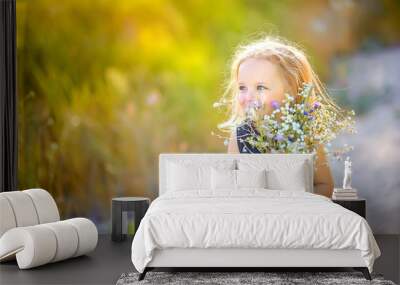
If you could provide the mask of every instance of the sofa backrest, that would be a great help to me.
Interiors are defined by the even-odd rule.
[[[304,162],[306,169],[307,192],[313,192],[314,165],[315,153],[309,154],[246,154],[240,153],[236,154],[224,153],[161,153],[159,156],[159,195],[165,194],[168,190],[168,166],[169,162],[172,162],[184,164],[205,165],[208,163],[211,165],[215,162],[223,162],[230,161],[234,162],[235,169],[238,169],[238,165],[254,166],[261,165],[264,167],[271,169],[276,169],[284,173],[284,169],[288,169],[293,165]]]
[[[58,208],[52,196],[44,189],[30,189],[22,191],[13,191],[0,193],[0,237],[7,231],[12,228],[18,227],[29,226],[46,223],[59,221],[60,219]]]

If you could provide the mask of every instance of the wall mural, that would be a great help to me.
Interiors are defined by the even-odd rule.
[[[359,195],[368,199],[367,214],[369,222],[376,233],[400,233],[400,179],[398,174],[400,154],[396,148],[400,142],[399,124],[400,74],[399,26],[400,8],[394,1],[306,1],[299,6],[290,1],[255,1],[233,0],[209,1],[95,1],[17,0],[18,103],[19,143],[19,189],[42,187],[53,194],[64,218],[83,215],[95,221],[102,233],[110,230],[110,203],[112,196],[139,196],[156,197],[158,184],[158,154],[164,152],[226,152],[226,145],[211,133],[227,116],[211,107],[223,90],[230,56],[237,45],[260,33],[280,35],[300,44],[307,52],[314,67],[337,101],[356,110],[358,135],[338,138],[337,143],[347,142],[356,148],[350,153],[353,163],[353,186],[359,189]],[[331,161],[337,187],[343,183],[343,162]]]

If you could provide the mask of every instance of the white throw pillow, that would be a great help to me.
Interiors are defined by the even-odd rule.
[[[234,169],[236,161],[232,160],[199,161],[194,162],[189,160],[179,160],[177,161],[169,161],[167,165],[167,187],[168,191],[177,191],[194,190],[192,189],[201,190],[211,190],[212,187],[211,182],[211,168],[220,169]]]
[[[288,158],[284,159],[276,157],[278,159],[268,161],[264,160],[238,160],[238,170],[244,170],[267,169],[267,189],[278,190],[305,191],[312,192],[312,181],[310,181],[310,171],[306,160],[299,160]]]
[[[181,191],[197,189],[205,189],[209,188],[209,182],[208,184],[209,176],[209,171],[210,171],[209,167],[201,167],[190,165],[186,166],[174,163],[169,163],[169,176],[168,178],[169,188],[172,191]]]
[[[302,191],[307,192],[307,166],[305,162],[301,162],[293,165],[293,168],[288,169],[283,171],[278,169],[269,170],[267,175],[268,179],[268,188],[274,190],[285,190]]]
[[[236,170],[228,169],[217,169],[213,167],[211,170],[211,189],[213,190],[224,189],[235,190],[236,188]]]
[[[267,188],[267,178],[265,169],[261,170],[238,170],[222,169],[218,169],[212,168],[211,173],[211,185],[212,190],[239,190],[243,188]]]
[[[244,188],[267,188],[267,171],[264,169],[260,170],[237,170],[235,171],[236,173],[237,189]]]

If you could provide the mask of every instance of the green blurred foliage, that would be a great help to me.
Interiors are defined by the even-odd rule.
[[[313,17],[323,17],[322,9],[332,9],[329,1],[308,1],[301,4],[297,1],[253,1],[225,0],[211,1],[117,0],[71,0],[65,1],[43,0],[17,0],[17,11],[19,142],[19,189],[41,187],[50,191],[56,199],[63,216],[87,215],[99,223],[109,218],[110,197],[126,195],[143,195],[154,198],[157,192],[158,176],[158,154],[162,152],[226,152],[221,140],[210,134],[225,118],[225,114],[216,112],[211,105],[221,95],[230,57],[236,45],[260,33],[275,33],[298,42],[309,51],[311,60],[323,76],[327,78],[329,58],[336,52],[354,49],[353,37],[345,39],[347,44],[342,44],[343,39],[322,38],[319,34],[311,33]],[[369,31],[357,31],[358,42]],[[390,43],[394,34],[387,32],[386,40]],[[360,18],[353,19],[351,14],[346,18],[350,24]]]

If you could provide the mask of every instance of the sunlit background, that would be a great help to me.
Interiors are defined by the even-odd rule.
[[[101,232],[109,231],[111,197],[120,196],[146,196],[155,199],[158,189],[158,154],[164,152],[227,152],[223,141],[210,134],[227,115],[212,108],[212,104],[221,95],[230,57],[236,45],[262,33],[282,36],[298,43],[306,49],[313,65],[335,98],[342,104],[356,110],[358,135],[340,137],[338,143],[346,142],[356,147],[350,154],[353,161],[353,185],[367,201],[367,217],[375,233],[400,233],[400,153],[398,149],[400,142],[400,1],[361,1],[339,0],[292,1],[220,0],[215,1],[109,0],[71,0],[65,1],[43,0],[17,0],[19,164],[19,189],[39,187],[46,189],[53,194],[64,218],[80,215],[88,217],[95,221]],[[343,176],[343,162],[331,161],[337,187],[341,187]]]

